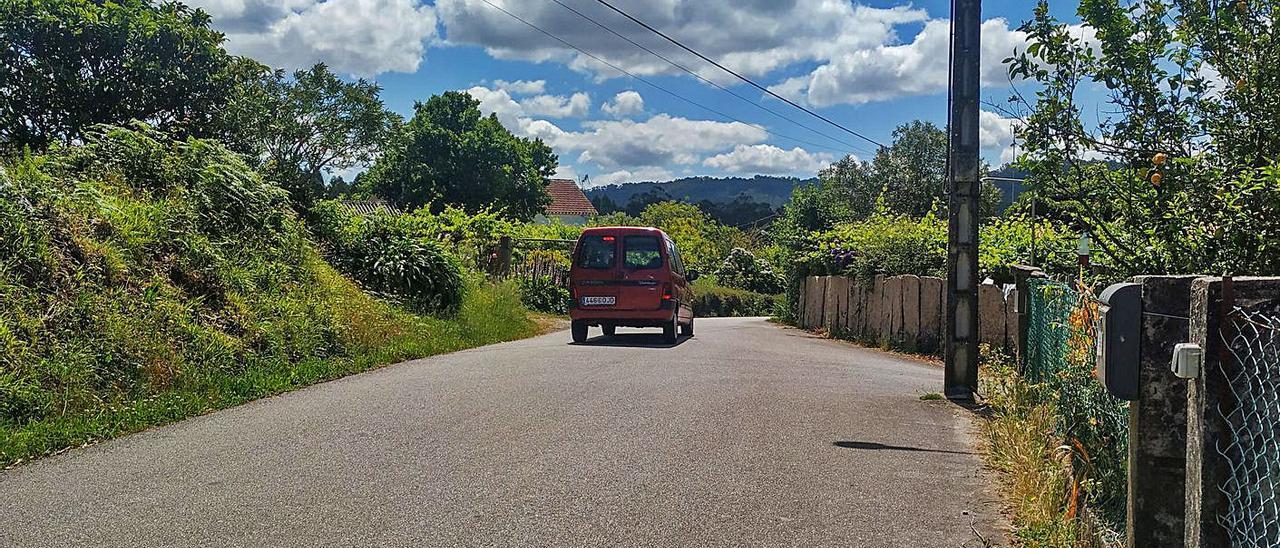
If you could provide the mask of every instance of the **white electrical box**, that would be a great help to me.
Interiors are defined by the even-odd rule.
[[[1185,379],[1193,379],[1199,377],[1203,362],[1203,350],[1198,343],[1180,343],[1175,346],[1173,354],[1171,367],[1172,371],[1177,377]]]

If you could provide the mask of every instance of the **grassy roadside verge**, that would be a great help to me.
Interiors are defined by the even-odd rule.
[[[1056,410],[1035,392],[1042,389],[1030,384],[1018,373],[1011,359],[984,354],[984,362],[981,367],[984,402],[988,414],[980,419],[984,461],[998,473],[999,485],[1014,527],[1013,538],[1017,545],[1041,547],[1079,547],[1108,546],[1101,540],[1107,533],[1093,524],[1082,504],[1085,477],[1073,470],[1073,449],[1056,434]]]
[[[57,414],[21,424],[0,421],[0,468],[75,447],[86,445],[356,373],[402,361],[537,335],[557,325],[530,314],[521,306],[514,284],[473,284],[457,316],[445,319],[414,315],[365,295],[359,288],[321,263],[317,263],[325,292],[341,305],[333,312],[346,320],[347,332],[339,335],[350,344],[342,355],[305,357],[297,360],[253,359],[242,371],[208,370],[194,381],[96,406]]]

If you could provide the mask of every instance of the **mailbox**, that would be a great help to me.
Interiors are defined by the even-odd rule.
[[[1118,283],[1107,288],[1100,294],[1100,318],[1098,328],[1096,375],[1110,394],[1117,398],[1130,401],[1137,399],[1139,386],[1142,297],[1142,285],[1134,283]]]

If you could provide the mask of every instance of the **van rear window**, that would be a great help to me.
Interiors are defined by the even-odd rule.
[[[610,268],[614,265],[616,252],[616,239],[612,236],[584,236],[581,241],[578,256],[578,266],[582,268],[595,269],[605,269]]]
[[[659,238],[652,236],[624,236],[624,255],[626,268],[635,269],[655,269],[661,267],[663,263],[660,247]]]

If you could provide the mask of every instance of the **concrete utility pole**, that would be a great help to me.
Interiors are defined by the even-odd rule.
[[[945,343],[946,368],[944,378],[944,393],[951,400],[971,400],[978,383],[978,213],[980,190],[979,182],[980,18],[980,0],[952,0],[950,90],[948,181],[949,199],[947,302],[947,337]]]

